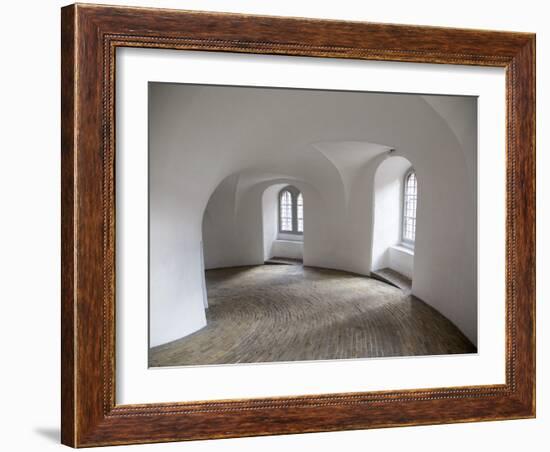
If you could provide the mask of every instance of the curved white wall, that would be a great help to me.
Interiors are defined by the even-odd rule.
[[[475,121],[462,121],[460,127],[451,128],[448,123],[454,117],[475,116],[476,104],[473,98],[453,106],[452,114],[446,120],[423,96],[228,87],[185,86],[152,83],[150,91],[150,148],[151,344],[155,345],[181,337],[205,325],[201,283],[200,244],[203,240],[205,267],[261,264],[265,256],[262,197],[268,187],[278,184],[293,184],[301,190],[307,200],[303,252],[305,265],[335,268],[365,274],[371,271],[373,216],[373,194],[376,170],[391,148],[414,165],[420,184],[413,292],[452,320],[475,344],[477,336],[477,296],[475,250],[476,217],[472,183],[476,151],[475,140],[459,138],[476,136]]]

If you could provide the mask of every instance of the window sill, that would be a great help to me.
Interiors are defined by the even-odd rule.
[[[391,248],[395,250],[409,255],[414,256],[414,248],[412,248],[405,246],[401,244],[399,244],[391,247]]]
[[[280,242],[299,243],[303,243],[303,239],[302,237],[299,237],[295,238],[276,238],[275,241]]]
[[[279,231],[277,235],[276,241],[277,240],[281,241],[298,242],[303,242],[303,234],[299,234],[290,232],[285,232]]]

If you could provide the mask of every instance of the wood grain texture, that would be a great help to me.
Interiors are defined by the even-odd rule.
[[[62,392],[61,409],[63,416],[63,425],[61,433],[61,439],[64,444],[74,444],[75,440],[74,424],[75,420],[75,406],[76,388],[74,384],[75,370],[74,357],[76,333],[74,320],[75,310],[73,304],[76,299],[74,292],[74,252],[75,248],[74,187],[75,129],[75,72],[74,9],[62,9],[62,26],[61,33],[62,47],[61,52],[62,90],[61,107],[62,112],[61,155],[61,225],[62,229],[61,252],[62,263],[61,282],[61,300],[62,304],[61,315],[61,388]]]
[[[75,447],[336,430],[534,417],[535,411],[535,36],[531,34],[239,15],[77,4],[62,9],[62,443]],[[115,277],[114,73],[116,48],[124,46],[272,54],[506,67],[507,136],[506,303],[506,381],[504,385],[204,402],[116,406],[115,401],[115,362],[114,355]]]

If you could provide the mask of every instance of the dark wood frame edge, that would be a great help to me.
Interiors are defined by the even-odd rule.
[[[535,416],[535,38],[533,34],[241,15],[77,4],[62,8],[62,131],[61,135],[62,209],[62,367],[62,443],[75,447],[216,438],[507,419],[529,418]],[[507,128],[506,311],[506,385],[502,385],[202,402],[119,406],[115,405],[114,300],[114,217],[114,85],[115,49],[120,46],[237,52],[506,67]]]

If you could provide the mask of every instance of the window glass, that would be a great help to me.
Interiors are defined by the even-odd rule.
[[[286,231],[291,232],[293,229],[292,201],[292,196],[289,191],[285,190],[280,197],[280,227],[281,231]]]
[[[403,241],[412,245],[415,241],[416,225],[417,191],[417,180],[414,171],[412,171],[407,174],[405,181],[403,207],[403,229],[402,233]]]
[[[298,232],[303,232],[303,197],[301,193],[300,193],[297,198],[297,228]]]

